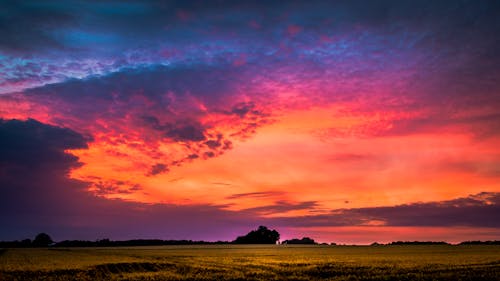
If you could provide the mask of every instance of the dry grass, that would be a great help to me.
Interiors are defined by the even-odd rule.
[[[101,248],[9,249],[0,253],[0,280],[500,280],[500,246],[484,245],[455,246],[439,245],[369,246],[287,246],[214,245],[210,246],[175,246],[153,247]]]

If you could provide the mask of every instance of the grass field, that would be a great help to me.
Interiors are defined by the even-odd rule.
[[[438,245],[361,246],[293,246],[277,245],[273,246],[227,245],[212,245],[208,246],[174,246],[111,248],[61,248],[39,249],[0,249],[0,280],[500,280],[500,246],[488,245],[468,245],[460,246]]]

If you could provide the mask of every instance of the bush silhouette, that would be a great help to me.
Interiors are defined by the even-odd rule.
[[[253,230],[251,231],[246,235],[237,237],[235,241],[233,241],[233,243],[240,244],[276,244],[280,237],[280,234],[275,230],[271,230],[264,226],[259,226],[257,230]]]
[[[298,239],[296,238],[288,240],[283,241],[282,244],[317,244],[314,240],[308,237],[303,237],[302,239]]]
[[[53,241],[49,235],[45,233],[39,233],[35,238],[32,243],[33,246],[38,247],[46,247],[53,243]]]

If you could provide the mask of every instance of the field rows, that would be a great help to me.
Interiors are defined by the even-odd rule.
[[[155,247],[104,248],[9,249],[0,253],[0,280],[500,280],[500,246],[385,246],[369,247],[337,246],[240,246],[222,245],[220,246],[177,246]]]

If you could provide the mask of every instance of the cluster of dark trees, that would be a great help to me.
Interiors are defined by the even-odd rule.
[[[500,245],[500,240],[495,240],[491,241],[467,241],[461,242],[457,244],[452,244],[447,242],[441,241],[399,241],[391,242],[387,244],[383,244],[375,242],[375,243],[371,244],[375,246],[378,245]]]
[[[442,241],[396,241],[386,244],[387,245],[450,245],[449,243]]]
[[[103,239],[95,241],[75,240],[67,240],[55,243],[48,234],[42,233],[38,234],[33,241],[29,239],[18,241],[0,242],[0,248],[42,247],[103,247],[126,246],[150,246],[173,245],[195,245],[218,244],[275,244],[279,241],[280,235],[276,230],[271,230],[264,226],[259,226],[258,229],[250,231],[247,235],[237,237],[233,242],[225,241],[209,242],[205,241],[179,240],[142,239],[119,241],[114,241],[107,239]]]
[[[495,240],[491,241],[465,241],[458,244],[460,245],[500,245],[500,240]]]
[[[107,239],[103,239],[95,241],[75,240],[67,240],[56,243],[51,246],[56,247],[106,247],[129,246],[147,246],[182,245],[197,245],[220,244],[228,244],[231,242],[224,241],[210,242],[204,241],[182,240],[171,240],[149,239],[139,239],[118,241],[114,241]]]
[[[284,244],[317,244],[314,240],[308,237],[303,237],[302,239],[298,239],[296,238],[288,240],[285,240],[281,243]]]
[[[0,241],[0,247],[7,248],[15,248],[36,247],[46,247],[53,244],[54,243],[50,236],[45,233],[41,233],[36,236],[34,240],[29,239],[25,239],[20,241]]]
[[[280,238],[280,234],[275,230],[271,230],[264,226],[259,226],[258,229],[250,231],[249,233],[243,236],[238,236],[232,243],[239,244],[276,244]]]
[[[0,241],[0,248],[16,248],[39,247],[49,247],[47,246],[56,247],[104,247],[127,246],[150,246],[173,245],[195,245],[218,244],[229,244],[232,242],[222,241],[213,242],[186,240],[171,240],[149,239],[138,239],[130,240],[114,241],[107,239],[103,239],[95,241],[77,240],[66,240],[54,243],[55,242],[49,241],[41,242],[35,239],[35,240],[26,239],[19,241]]]
[[[47,233],[39,233],[33,240],[27,239],[19,241],[0,241],[0,248],[13,248],[36,247],[104,247],[127,246],[149,246],[172,245],[195,245],[218,244],[277,244],[280,238],[280,234],[275,230],[268,229],[266,226],[260,226],[256,229],[251,231],[247,234],[243,236],[238,236],[233,242],[225,241],[210,242],[204,241],[182,240],[139,239],[120,241],[113,241],[108,239],[104,239],[95,241],[71,240],[67,240],[55,243]],[[437,242],[433,241],[396,241],[386,244],[380,244],[376,242],[371,245],[452,245],[442,241]],[[308,237],[304,237],[301,240],[296,238],[283,241],[282,244],[317,244],[314,240]],[[500,241],[497,240],[493,241],[463,241],[457,245],[475,245],[479,244],[490,245],[500,245]],[[336,245],[335,242],[329,245]]]

